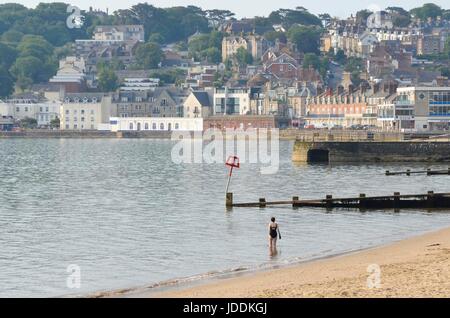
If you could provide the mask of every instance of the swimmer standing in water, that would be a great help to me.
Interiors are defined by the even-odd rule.
[[[276,249],[277,238],[281,239],[281,234],[279,228],[279,226],[276,222],[275,217],[271,217],[271,221],[269,224],[269,244],[270,254],[273,255],[277,254],[277,247]]]

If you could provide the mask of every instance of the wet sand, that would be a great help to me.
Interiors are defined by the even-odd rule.
[[[358,252],[315,261],[284,268],[250,274],[218,281],[208,282],[198,286],[157,293],[147,291],[132,295],[132,297],[222,297],[226,298],[239,297],[450,297],[450,227],[439,231],[408,239],[388,245]],[[109,294],[113,297],[119,295]]]

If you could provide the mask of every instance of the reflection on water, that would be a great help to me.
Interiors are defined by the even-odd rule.
[[[257,208],[237,208],[227,211],[223,205],[227,169],[223,165],[205,164],[172,164],[170,160],[171,142],[167,140],[81,140],[0,140],[0,147],[0,273],[0,296],[52,296],[150,284],[159,281],[225,269],[280,264],[334,254],[376,245],[450,225],[450,215],[444,212],[402,211],[373,211],[362,213],[352,210],[335,210],[330,213],[320,209],[281,207],[261,209]],[[290,162],[292,142],[281,142],[280,171],[274,175],[261,175],[258,164],[243,164],[233,175],[231,186],[235,202],[254,201],[263,196],[268,200],[289,199],[296,194],[302,199],[324,197],[326,193],[335,196],[353,196],[363,192],[368,195],[400,193],[441,192],[450,191],[449,175],[428,177],[424,175],[385,177],[384,170],[447,168],[439,165],[362,164],[358,165],[294,165]],[[271,216],[276,216],[283,236],[278,242],[278,256],[269,257],[267,225]],[[77,290],[67,288],[67,266],[77,264],[81,271],[81,288]]]

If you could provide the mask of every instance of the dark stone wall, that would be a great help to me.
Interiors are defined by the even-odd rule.
[[[304,162],[308,162],[308,151],[312,149],[321,149],[329,151],[329,161],[332,162],[450,162],[450,142],[410,142],[406,141],[390,142],[309,142],[296,141],[292,157],[293,161]]]

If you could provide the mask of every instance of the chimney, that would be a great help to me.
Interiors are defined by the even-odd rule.
[[[341,85],[340,84],[337,88],[337,94],[340,95],[344,92],[344,87]]]

